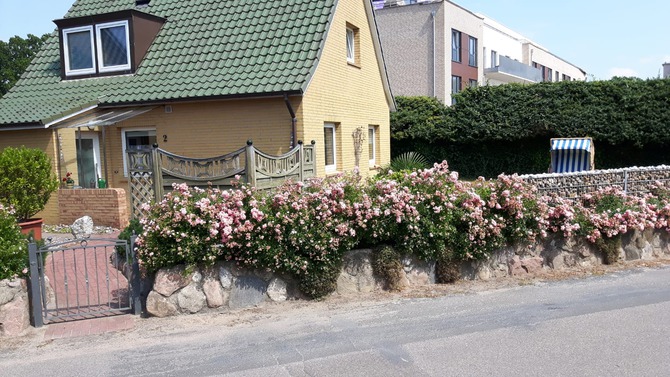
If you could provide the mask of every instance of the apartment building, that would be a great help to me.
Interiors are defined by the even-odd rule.
[[[448,0],[382,0],[373,2],[380,37],[386,60],[390,84],[395,95],[425,95],[435,97],[448,104],[452,103],[452,95],[471,85],[498,85],[508,83],[535,83],[547,81],[585,80],[586,74],[582,69],[552,53],[546,48],[497,22],[481,14],[476,13]]]
[[[670,63],[667,62],[663,64],[663,78],[670,78]]]

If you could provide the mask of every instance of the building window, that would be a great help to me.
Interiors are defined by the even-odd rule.
[[[359,35],[359,29],[348,23],[347,22],[346,33],[346,40],[347,58],[347,62],[351,64],[358,65],[360,62]]]
[[[79,75],[95,73],[96,69],[94,58],[94,49],[93,26],[80,27],[63,30],[63,42],[65,66],[66,75]]]
[[[457,62],[461,62],[461,32],[460,32],[456,30],[452,29],[452,61]]]
[[[565,74],[562,75],[562,80],[565,81],[571,81],[571,77]]]
[[[333,123],[326,123],[324,126],[324,146],[325,154],[324,158],[325,164],[325,172],[332,172],[336,171],[336,125]]]
[[[126,151],[149,149],[157,142],[156,136],[156,132],[154,128],[134,128],[132,129],[122,130],[122,143],[124,167],[124,176],[128,176],[128,164]]]
[[[552,81],[553,77],[553,70],[550,68],[548,68],[547,71],[547,75],[546,80],[550,82]]]
[[[93,25],[66,29],[62,29],[65,65],[65,76],[71,76],[127,70],[131,69],[128,21],[120,21],[95,25],[95,39],[93,32]]]
[[[560,76],[558,71],[556,71],[555,74],[555,80],[556,82],[560,81],[559,78],[560,80]]]
[[[474,88],[478,86],[478,81],[475,79],[470,79],[468,84],[470,88]]]
[[[471,36],[469,37],[468,56],[468,62],[469,66],[477,67],[477,39]]]
[[[97,25],[96,27],[97,47],[98,61],[100,65],[99,72],[107,72],[123,70],[130,70],[130,48],[128,28],[128,21],[115,22]]]
[[[490,68],[494,68],[498,65],[497,61],[498,57],[497,51],[493,50],[491,52],[491,57]]]
[[[455,104],[455,100],[454,95],[455,94],[459,93],[461,91],[462,79],[460,76],[452,76],[452,86],[451,90],[452,96],[452,104]]]
[[[376,126],[368,126],[368,144],[369,162],[369,166],[375,166],[376,164],[377,149],[376,130]]]

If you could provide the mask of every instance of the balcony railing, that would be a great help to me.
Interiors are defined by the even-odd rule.
[[[426,3],[431,3],[439,0],[372,0],[372,2],[374,9],[379,9],[393,7],[409,5],[413,4]]]
[[[498,63],[495,67],[485,69],[484,73],[486,78],[495,80],[507,83],[511,82],[526,83],[536,83],[542,81],[542,74],[541,70],[504,56],[498,56]]]

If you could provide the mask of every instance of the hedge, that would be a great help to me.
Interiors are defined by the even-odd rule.
[[[569,81],[528,85],[514,84],[469,88],[456,96],[456,104],[449,107],[442,106],[437,100],[425,97],[397,97],[398,111],[391,114],[392,154],[396,156],[407,151],[420,152],[435,163],[447,159],[452,167],[466,177],[494,177],[501,173],[542,173],[549,167],[549,139],[553,137],[594,137],[596,151],[596,168],[605,168],[665,164],[670,163],[670,133],[666,131],[670,123],[670,79],[645,80],[630,78],[616,78],[611,80],[590,82]]]

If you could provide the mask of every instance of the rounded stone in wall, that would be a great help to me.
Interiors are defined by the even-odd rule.
[[[287,300],[288,295],[287,292],[287,284],[284,280],[277,278],[273,278],[268,285],[267,290],[267,294],[272,301],[277,302],[283,301]]]
[[[227,268],[222,266],[219,270],[219,277],[220,283],[223,289],[231,289],[233,284],[233,279],[234,277],[231,271]]]
[[[177,295],[177,302],[180,309],[192,313],[196,313],[205,307],[206,301],[206,296],[202,291],[198,290],[196,285],[191,284],[179,291]]]
[[[146,302],[146,309],[148,313],[154,316],[159,317],[165,317],[177,315],[179,312],[177,307],[173,301],[168,298],[155,291],[151,291],[148,296]]]
[[[207,307],[213,308],[220,307],[224,305],[227,298],[227,291],[224,297],[224,291],[218,279],[214,279],[210,277],[205,277],[203,284],[203,292],[206,297]]]

